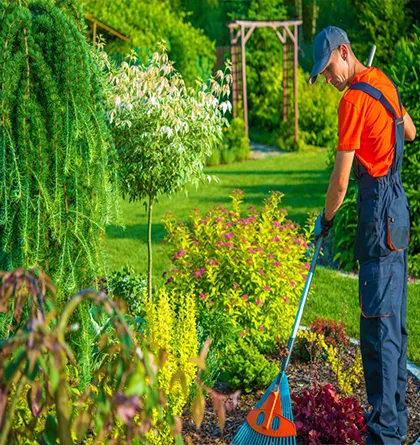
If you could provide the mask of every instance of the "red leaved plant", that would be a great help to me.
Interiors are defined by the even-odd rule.
[[[338,394],[330,384],[323,386],[316,383],[309,389],[304,389],[297,395],[292,395],[294,405],[293,409],[298,435],[303,439],[305,444],[317,445],[362,443],[361,431],[363,427],[363,409],[354,397],[344,397],[340,398]]]

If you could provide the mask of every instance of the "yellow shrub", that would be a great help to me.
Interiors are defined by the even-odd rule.
[[[197,367],[190,359],[198,355],[198,344],[196,328],[196,313],[195,298],[193,293],[187,293],[180,296],[161,288],[157,301],[147,301],[147,338],[150,343],[150,350],[157,357],[163,350],[168,354],[165,362],[158,374],[158,384],[166,398],[167,402],[164,411],[166,415],[181,416],[189,394],[189,389],[197,373]],[[147,437],[150,443],[158,445],[167,445],[173,442],[171,431],[171,425],[165,421],[156,435],[155,431],[151,431]]]

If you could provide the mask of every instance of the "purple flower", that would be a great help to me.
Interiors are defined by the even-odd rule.
[[[166,284],[168,284],[174,280],[173,277],[171,277],[167,279]]]
[[[181,258],[186,255],[186,251],[184,250],[178,250],[172,258],[172,262],[173,262]]]
[[[201,279],[202,277],[205,272],[205,268],[199,268],[199,269],[193,272],[193,274],[196,278]]]
[[[264,290],[268,292],[272,290],[271,289],[267,284],[264,288]]]

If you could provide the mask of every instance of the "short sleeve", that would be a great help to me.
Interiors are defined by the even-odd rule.
[[[338,131],[339,129],[338,148],[339,151],[347,151],[356,150],[361,147],[361,138],[364,122],[364,116],[354,104],[343,98],[340,103],[338,114]]]

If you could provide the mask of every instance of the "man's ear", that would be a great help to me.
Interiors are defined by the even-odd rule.
[[[348,47],[344,44],[343,44],[339,46],[339,51],[341,58],[345,61],[347,61],[349,55],[349,51]]]

